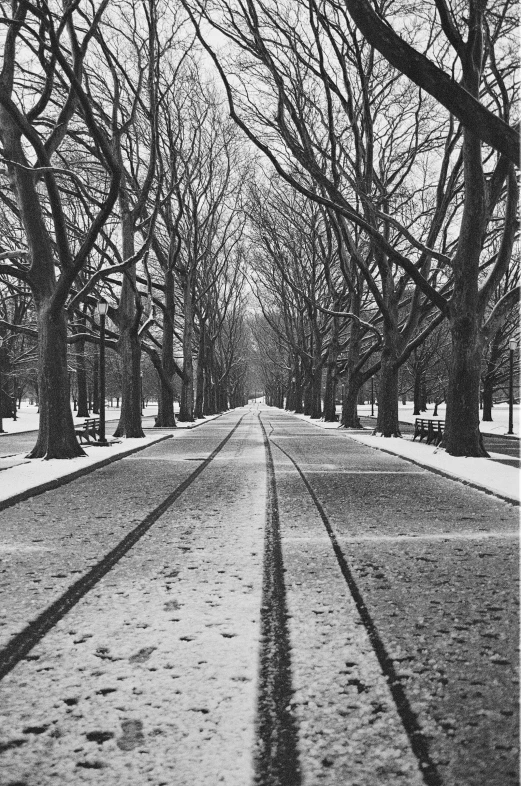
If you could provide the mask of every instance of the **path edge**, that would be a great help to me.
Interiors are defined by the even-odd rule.
[[[472,481],[467,480],[459,476],[432,466],[411,458],[403,456],[388,449],[377,445],[367,445],[367,443],[357,440],[356,436],[348,432],[350,431],[344,428],[343,433],[349,438],[372,449],[375,449],[403,460],[446,478],[500,499],[519,508],[521,501],[515,498],[490,489],[485,486]],[[330,429],[324,429],[317,423],[307,419],[307,422],[326,433]],[[333,431],[341,430],[339,427]],[[300,417],[296,419],[302,420]]]
[[[38,495],[62,486],[78,478],[86,475],[100,468],[166,440],[173,438],[173,434],[168,434],[159,436],[151,442],[132,448],[128,450],[106,458],[70,473],[38,485],[0,501],[0,512],[14,505]]]

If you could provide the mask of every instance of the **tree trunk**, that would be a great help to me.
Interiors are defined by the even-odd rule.
[[[492,414],[493,402],[493,396],[494,388],[492,379],[488,379],[486,378],[483,383],[483,408],[482,419],[483,421],[492,422],[493,420]]]
[[[417,365],[414,370],[414,382],[413,401],[414,405],[413,414],[415,416],[421,416],[421,385],[422,371]]]
[[[141,421],[142,414],[141,403],[141,350],[138,332],[139,326],[139,315],[136,303],[136,273],[135,264],[124,272],[118,311],[119,332],[118,349],[121,359],[122,382],[121,393],[122,402],[120,419],[114,436],[132,438],[144,438]],[[122,236],[122,251],[124,260],[130,258],[135,253],[134,222],[130,208],[127,191],[123,181],[120,192],[121,230]]]
[[[92,393],[92,410],[93,414],[99,414],[100,410],[100,402],[99,395],[100,391],[99,386],[99,354],[97,350],[94,355],[93,366]]]
[[[344,387],[342,405],[341,426],[345,428],[362,429],[361,423],[358,415],[357,408],[358,397],[361,383],[359,375],[348,373]]]
[[[378,394],[378,413],[375,431],[385,437],[400,437],[398,406],[399,394],[399,371],[397,361],[398,357],[397,338],[392,328],[384,331],[384,339],[381,358],[380,377],[380,382]]]
[[[452,341],[452,354],[449,375],[444,445],[449,455],[460,456],[487,457],[479,429],[479,402],[481,359],[481,348],[478,335],[478,321],[474,313],[457,310],[450,322]]]
[[[336,413],[336,394],[337,382],[336,355],[330,346],[328,356],[328,360],[326,372],[326,380],[324,396],[324,402],[323,417],[325,422],[334,422],[338,421],[338,417]]]
[[[322,379],[322,370],[320,366],[319,369],[313,367],[310,387],[311,393],[311,410],[310,414],[312,419],[320,419],[322,416],[322,401],[321,397]]]
[[[389,270],[387,280],[383,282],[383,288],[387,305],[387,312],[383,320],[383,341],[381,357],[380,378],[378,397],[378,413],[375,431],[385,437],[401,437],[399,425],[398,403],[399,399],[399,368],[398,361],[400,336],[398,331],[399,313],[396,293],[394,289],[394,282]]]
[[[346,373],[345,371],[342,399],[341,427],[360,429],[361,425],[357,411],[357,406],[358,396],[362,382],[360,376],[355,370],[360,358],[360,330],[357,322],[352,323],[348,351]],[[352,307],[355,314],[359,314],[359,303],[358,298],[352,297]]]
[[[200,326],[199,348],[196,379],[196,391],[194,415],[194,419],[201,419],[204,415],[204,380],[205,376],[204,371],[206,363],[206,333],[205,322],[201,319]]]
[[[164,372],[169,380],[173,380],[175,371],[173,361],[173,322],[175,314],[174,287],[174,281],[172,272],[167,270],[164,277],[165,291],[165,312],[163,320],[161,361]],[[174,411],[174,394],[173,385],[167,385],[160,375],[158,375],[158,414],[155,420],[155,427],[176,427],[176,421]]]
[[[121,360],[122,374],[121,405],[121,414],[114,437],[143,438],[144,434],[141,422],[141,349],[138,334],[138,329],[135,299],[135,270],[125,272],[123,279],[119,309],[119,316],[120,336],[118,342],[118,349]]]
[[[89,418],[88,398],[87,379],[85,355],[85,342],[82,340],[77,343],[75,351],[76,357],[76,372],[78,404],[77,409],[77,417]]]
[[[76,457],[85,455],[74,432],[74,424],[70,404],[70,391],[67,358],[67,321],[63,308],[56,316],[51,310],[49,300],[37,303],[37,318],[39,342],[38,373],[39,407],[40,414],[38,438],[35,446],[28,455],[28,458],[63,459]]]
[[[193,359],[193,351],[192,347],[193,335],[193,310],[191,285],[189,273],[184,272],[182,276],[182,280],[184,307],[183,353],[183,367],[184,379],[182,380],[180,406],[178,420],[182,422],[193,422],[194,418]]]

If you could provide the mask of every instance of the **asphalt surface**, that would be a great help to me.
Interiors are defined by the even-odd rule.
[[[510,504],[350,440],[346,432],[320,430],[285,413],[261,407],[232,412],[193,431],[180,430],[169,440],[2,512],[0,587],[0,786],[67,786],[85,783],[194,786],[259,784],[263,786],[374,786],[386,783],[413,786],[509,786],[518,783],[517,581],[518,575],[517,509]]]

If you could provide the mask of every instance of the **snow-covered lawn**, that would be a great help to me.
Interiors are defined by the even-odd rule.
[[[507,403],[501,403],[495,405],[492,410],[492,421],[480,421],[480,429],[483,434],[490,434],[503,435],[507,433],[508,429],[509,408]],[[422,412],[420,416],[413,415],[413,403],[407,402],[404,406],[400,401],[399,406],[399,419],[405,422],[414,423],[415,417],[421,417],[425,419],[433,419],[434,404],[429,404],[427,412]],[[513,426],[514,434],[519,436],[519,419],[520,405],[514,405],[513,410]],[[359,415],[371,415],[371,404],[357,406]],[[443,404],[438,407],[438,414],[437,418],[444,419],[447,405]],[[378,407],[375,403],[374,410],[375,417],[378,412]],[[341,412],[340,405],[336,411]],[[482,413],[480,410],[480,417]]]
[[[27,431],[37,430],[39,426],[39,414],[36,406],[23,405],[17,413],[17,420],[15,421],[11,418],[3,418],[3,427],[4,431],[10,434]],[[114,407],[106,407],[105,414],[107,423],[111,421],[115,421],[119,419],[121,409]],[[156,417],[158,409],[157,403],[154,403],[144,408],[143,417]],[[75,423],[82,424],[86,418],[83,417],[77,418],[73,412]],[[184,428],[194,425],[193,424],[179,422],[177,427]],[[195,421],[196,424],[211,419],[208,417],[202,420]],[[175,413],[178,414],[178,407],[175,407]],[[90,417],[99,417],[91,413]]]

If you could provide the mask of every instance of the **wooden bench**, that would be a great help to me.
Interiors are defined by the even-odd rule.
[[[92,444],[96,442],[99,435],[100,422],[99,418],[87,418],[82,425],[75,427],[75,434],[80,439],[80,443],[84,442]]]
[[[413,440],[415,440],[418,435],[421,442],[424,437],[426,437],[426,443],[430,445],[433,441],[435,445],[439,445],[443,438],[445,426],[445,420],[436,420],[415,418],[415,428]]]

